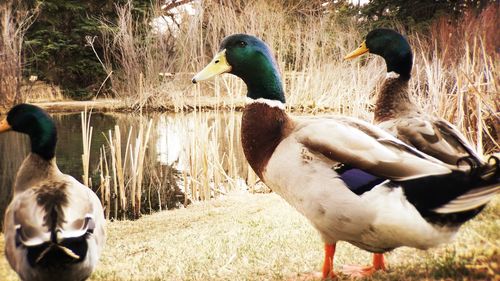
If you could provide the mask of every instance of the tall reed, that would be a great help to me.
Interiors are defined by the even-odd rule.
[[[114,201],[113,201],[115,217],[118,217],[118,205],[120,208],[121,214],[125,214],[125,212],[127,205],[125,190],[124,166],[122,162],[121,143],[121,136],[119,126],[115,125],[114,128],[114,135],[111,129],[108,133],[108,139],[107,139],[110,150],[112,172]]]
[[[21,94],[23,62],[22,51],[22,47],[25,33],[33,22],[38,12],[37,7],[32,10],[25,9],[23,1],[17,0],[7,0],[0,3],[0,54],[1,58],[0,63],[0,112],[9,109],[13,104],[21,102],[25,99]]]
[[[127,191],[127,181],[125,171],[127,171],[126,167],[127,161],[122,161],[122,159],[127,159],[132,131],[131,127],[129,130],[128,137],[125,146],[126,148],[124,157],[122,154],[122,145],[120,127],[117,125],[114,126],[114,131],[110,130],[108,131],[108,135],[106,139],[109,149],[103,148],[101,154],[101,158],[105,157],[108,150],[111,161],[109,164],[111,166],[112,176],[112,189],[113,191],[112,198],[114,198],[113,203],[114,213],[111,215],[115,218],[126,218],[126,214],[128,210]],[[106,162],[106,169],[100,164],[100,173],[102,174],[104,169],[108,171],[108,162]],[[134,173],[128,175],[134,177]],[[133,196],[131,200],[134,200]]]
[[[492,4],[482,11],[479,15],[475,15],[470,11],[464,15],[462,20],[452,24],[444,18],[435,22],[431,29],[431,36],[427,38],[419,34],[414,34],[410,37],[412,45],[416,51],[414,78],[411,80],[415,98],[430,112],[444,117],[456,125],[476,147],[479,153],[489,154],[500,150],[500,104],[499,100],[500,72],[499,54],[494,50],[500,38],[494,23],[500,20],[500,6]]]
[[[244,189],[256,183],[256,177],[244,160],[243,151],[239,145],[241,114],[233,110],[209,113],[197,111],[189,113],[179,113],[174,116],[166,115],[157,116],[153,114],[151,119],[146,121],[146,117],[124,115],[117,115],[114,129],[103,132],[106,142],[93,157],[100,160],[96,168],[89,168],[97,173],[99,185],[95,192],[100,194],[102,202],[106,210],[106,216],[110,218],[136,218],[145,212],[175,207],[179,204],[188,204],[193,201],[213,199],[235,189]],[[98,138],[94,137],[91,142],[97,142]]]
[[[91,116],[93,111],[88,112],[86,107],[85,109],[81,114],[81,121],[82,137],[83,151],[82,155],[83,173],[82,178],[84,186],[85,185],[91,188],[92,184],[91,180],[89,174],[90,150],[92,138],[92,134],[93,128],[90,124]]]
[[[148,144],[151,130],[152,120],[150,120],[145,128],[141,122],[137,136],[135,140],[135,144],[130,143],[130,154],[129,152],[130,160],[131,186],[131,194],[133,214],[134,218],[140,217],[141,213],[142,183],[143,185],[143,174],[145,154]]]
[[[185,187],[189,194],[193,200],[206,200],[217,197],[230,191],[238,188],[242,188],[238,181],[243,180],[247,180],[249,168],[244,160],[242,150],[239,145],[240,121],[239,115],[236,116],[234,111],[222,112],[211,114],[196,112],[190,113],[193,119],[190,137],[187,141],[187,148],[188,166],[187,173],[183,175]],[[225,140],[223,146],[221,140]]]
[[[140,123],[134,137],[134,129],[130,126],[126,143],[122,143],[121,132],[119,125],[114,125],[114,131],[109,130],[107,135],[103,134],[108,144],[100,148],[100,160],[98,170],[100,177],[100,189],[102,202],[106,209],[106,217],[125,218],[129,212],[133,218],[137,218],[141,215],[144,178],[145,173],[144,169],[146,158],[146,153],[149,143],[153,121],[151,119],[146,124]],[[122,147],[125,147],[125,152],[122,154]]]
[[[110,182],[110,178],[107,157],[105,151],[105,147],[101,147],[99,151],[100,151],[99,166],[100,184],[101,200],[102,205],[104,206],[105,218],[108,219],[110,218],[111,206],[111,197]]]

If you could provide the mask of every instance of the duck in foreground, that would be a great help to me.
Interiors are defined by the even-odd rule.
[[[5,252],[7,259],[22,280],[37,281],[69,280],[78,281],[87,279],[95,267],[105,241],[105,221],[101,204],[95,193],[72,177],[63,173],[58,169],[55,158],[57,134],[54,122],[41,108],[27,104],[20,104],[13,107],[9,112],[6,119],[0,122],[0,132],[11,130],[26,134],[30,137],[31,152],[23,162],[17,174],[14,185],[13,198],[6,211],[4,220]]]
[[[383,57],[386,63],[388,75],[383,84],[377,98],[374,114],[374,122],[399,139],[423,152],[451,165],[455,165],[466,161],[485,168],[488,166],[476,152],[457,128],[444,119],[426,114],[411,99],[408,83],[411,76],[413,57],[411,48],[407,40],[399,33],[390,29],[374,29],[368,33],[365,39],[358,48],[346,56],[345,59],[351,59],[367,53],[372,53]]]
[[[284,109],[285,97],[277,64],[268,46],[258,38],[244,34],[236,34],[227,37],[222,41],[219,52],[209,64],[192,79],[194,83],[205,80],[222,73],[230,73],[239,77],[246,83],[248,102],[243,111],[241,139],[246,158],[257,175],[273,190],[305,216],[320,233],[325,243],[325,257],[322,274],[324,279],[336,277],[333,270],[333,258],[337,241],[345,241],[375,254],[373,266],[359,269],[359,274],[368,275],[376,270],[385,268],[383,253],[401,246],[407,246],[424,249],[439,245],[452,239],[461,224],[475,216],[499,190],[498,174],[487,179],[443,163],[406,145],[383,130],[364,121],[346,117],[317,117],[299,118],[288,115]]]

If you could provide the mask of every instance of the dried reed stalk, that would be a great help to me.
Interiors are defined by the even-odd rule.
[[[111,205],[110,178],[108,165],[107,158],[104,146],[100,148],[100,158],[99,162],[100,172],[100,183],[101,197],[101,201],[104,207],[105,216],[106,220],[110,218]]]
[[[115,137],[113,145],[114,149],[114,156],[116,160],[115,164],[117,181],[118,182],[119,190],[120,205],[121,213],[124,214],[127,206],[126,196],[125,189],[124,166],[122,163],[121,142],[121,136],[119,126],[115,125]]]
[[[141,213],[142,184],[143,180],[143,173],[145,154],[149,140],[150,132],[152,124],[152,120],[149,120],[148,125],[145,132],[143,124],[140,124],[138,133],[135,142],[135,146],[130,145],[130,173],[131,179],[130,183],[131,191],[131,199],[133,214],[134,218],[139,218]]]
[[[81,122],[82,136],[83,152],[82,156],[83,174],[82,176],[83,184],[90,187],[91,183],[91,180],[89,176],[90,149],[91,148],[92,134],[93,128],[90,124],[91,114],[92,116],[92,109],[88,112],[86,106],[85,109],[81,114]]]
[[[112,197],[114,202],[113,201],[114,211],[114,217],[116,218],[119,216],[118,211],[118,190],[117,159],[115,144],[115,140],[113,138],[112,130],[108,130],[108,136],[107,136],[103,133],[104,136],[107,142],[110,149],[111,167],[112,172],[113,174],[112,178],[113,186],[113,193]],[[102,151],[105,152],[105,150]]]

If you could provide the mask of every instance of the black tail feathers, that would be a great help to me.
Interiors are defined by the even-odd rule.
[[[491,155],[488,159],[487,164],[488,168],[483,174],[489,178],[485,178],[485,180],[489,179],[496,180],[497,183],[500,182],[500,160],[497,156]]]
[[[456,170],[451,173],[446,175],[430,176],[401,183],[407,198],[417,209],[427,221],[439,225],[458,226],[477,215],[485,206],[491,197],[499,190],[500,180],[500,161],[498,157],[491,155],[486,163],[481,163],[472,157],[465,157],[457,161],[457,166],[463,163],[467,163],[470,167],[470,171]]]
[[[500,183],[500,161],[498,157],[491,155],[488,159],[486,163],[482,163],[474,157],[468,156],[462,157],[458,159],[456,165],[460,167],[460,164],[465,163],[470,167],[469,175],[471,178],[475,178],[480,181],[484,181],[486,183]]]

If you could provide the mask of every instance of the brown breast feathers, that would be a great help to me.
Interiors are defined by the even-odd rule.
[[[263,179],[263,172],[272,154],[277,146],[286,135],[286,128],[290,126],[290,120],[285,112],[281,108],[273,107],[263,103],[253,103],[246,106],[243,112],[242,123],[242,129],[241,137],[243,149],[247,160],[252,168],[261,179]]]
[[[400,78],[386,78],[378,95],[374,113],[374,119],[375,123],[378,123],[402,116],[409,112],[419,110],[412,103],[409,94],[408,81]]]

